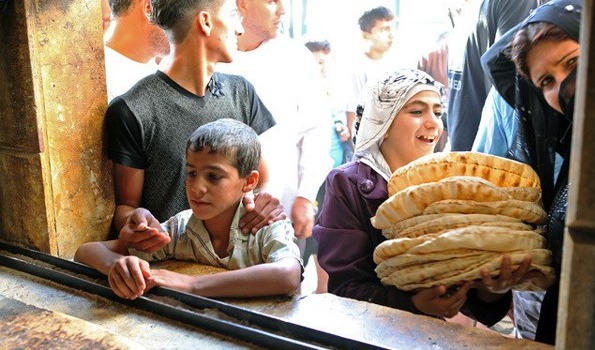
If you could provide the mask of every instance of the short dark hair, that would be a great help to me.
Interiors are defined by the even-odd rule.
[[[330,41],[326,40],[312,40],[307,42],[306,41],[305,46],[312,52],[320,52],[320,51],[326,54],[330,53],[331,49]]]
[[[228,118],[223,118],[208,123],[201,126],[192,133],[187,143],[186,152],[199,152],[204,150],[227,157],[231,164],[238,169],[239,177],[247,177],[254,170],[258,170],[261,153],[261,148],[258,136],[252,128],[240,121]]]
[[[192,21],[198,12],[204,10],[218,10],[221,6],[224,0],[151,0],[151,11],[150,18],[151,22],[165,30],[170,41],[177,42],[184,37],[190,28]]]
[[[378,7],[374,8],[363,13],[363,15],[359,18],[358,23],[361,30],[365,32],[370,32],[378,20],[382,20],[387,21],[393,20],[395,17],[391,10],[383,6]]]
[[[525,78],[529,81],[531,81],[529,72],[529,68],[527,64],[527,56],[530,50],[540,42],[545,40],[562,41],[572,38],[566,32],[556,25],[548,22],[534,22],[536,23],[531,23],[517,31],[512,42],[508,48],[508,53],[511,59],[514,63],[517,71]]]
[[[134,0],[109,0],[109,6],[114,17],[118,17],[124,15],[130,8]]]

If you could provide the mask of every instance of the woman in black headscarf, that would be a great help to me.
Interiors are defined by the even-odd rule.
[[[482,57],[483,64],[497,90],[518,112],[519,132],[514,144],[509,151],[509,157],[531,164],[539,174],[542,184],[544,205],[549,214],[545,227],[546,233],[553,255],[556,272],[560,276],[562,248],[567,203],[569,166],[571,143],[576,71],[580,50],[579,35],[582,0],[552,0],[539,7],[523,22],[509,32]],[[559,287],[558,281],[548,289],[542,304],[535,337],[536,341],[555,344]],[[561,160],[561,164],[556,164],[556,156]]]

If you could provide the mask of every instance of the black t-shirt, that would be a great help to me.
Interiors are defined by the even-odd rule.
[[[139,169],[144,169],[144,182],[141,206],[150,210],[159,221],[164,221],[175,214],[188,208],[185,190],[185,154],[186,144],[190,136],[199,126],[221,118],[234,118],[247,124],[260,134],[275,125],[274,119],[257,95],[251,83],[240,76],[215,73],[212,77],[205,96],[199,97],[184,89],[162,72],[158,71],[140,81],[126,93],[114,99],[110,104],[106,113],[106,130],[108,138],[108,157],[115,163]]]

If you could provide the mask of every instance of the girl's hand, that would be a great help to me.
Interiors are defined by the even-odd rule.
[[[500,273],[497,277],[492,278],[488,269],[483,269],[480,271],[481,277],[481,281],[474,282],[474,287],[481,291],[488,292],[494,294],[505,294],[515,286],[524,281],[528,276],[529,269],[531,264],[531,256],[525,256],[521,264],[517,269],[513,271],[511,259],[510,255],[505,254],[502,258]]]
[[[423,289],[413,296],[412,300],[417,309],[429,315],[450,318],[454,317],[459,311],[466,300],[466,296],[468,291],[471,286],[471,282],[466,282],[458,286],[449,290],[444,285],[436,286],[431,288]]]

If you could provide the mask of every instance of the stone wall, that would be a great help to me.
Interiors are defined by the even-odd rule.
[[[71,257],[80,243],[107,237],[114,208],[111,174],[105,154],[102,129],[106,100],[100,2],[95,0],[83,1],[44,1],[10,0],[7,8],[0,19],[0,126],[0,238],[63,257]]]

